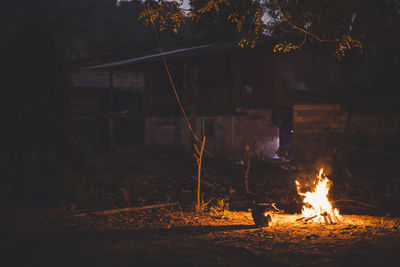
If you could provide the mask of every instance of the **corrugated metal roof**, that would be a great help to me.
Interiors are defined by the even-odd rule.
[[[238,48],[236,43],[229,43],[220,43],[198,46],[187,48],[179,49],[151,55],[135,58],[124,60],[99,65],[91,66],[84,69],[88,70],[111,69],[129,65],[131,66],[142,63],[150,62],[154,62],[160,59],[163,54],[167,59],[172,60],[176,60],[191,57],[208,55],[223,52],[228,52]]]

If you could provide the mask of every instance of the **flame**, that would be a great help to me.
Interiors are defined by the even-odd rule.
[[[298,194],[304,197],[303,203],[302,214],[307,220],[311,220],[315,222],[319,222],[334,223],[338,222],[341,218],[339,214],[339,209],[333,208],[328,198],[329,190],[332,184],[332,182],[327,178],[323,172],[323,168],[321,168],[317,177],[316,181],[314,181],[315,187],[311,191],[303,193],[300,189],[301,189],[300,183],[297,180],[295,181]]]

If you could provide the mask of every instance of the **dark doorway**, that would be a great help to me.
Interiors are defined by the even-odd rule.
[[[293,110],[292,106],[282,106],[277,109],[274,113],[274,119],[276,124],[279,128],[279,145],[278,156],[287,159],[292,159],[292,145],[293,123]]]

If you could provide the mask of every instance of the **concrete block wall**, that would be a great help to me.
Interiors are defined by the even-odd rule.
[[[293,116],[294,134],[314,134],[324,132],[331,132],[344,133],[346,126],[347,116],[347,112],[342,109],[340,104],[331,105],[327,104],[319,105],[295,105],[293,108]]]
[[[232,119],[231,116],[200,116],[196,118],[196,125],[195,125],[198,136],[203,136],[203,121],[204,123],[204,128],[206,136],[206,149],[210,152],[216,155],[224,157],[229,157],[229,154],[232,152],[231,147],[232,136],[231,135],[231,123]]]
[[[294,158],[298,160],[313,161],[332,157],[343,138],[346,128],[347,112],[342,109],[341,105],[337,104],[321,104],[317,105],[293,105],[293,130],[292,141]]]
[[[400,113],[384,113],[376,109],[367,113],[363,112],[350,111],[340,104],[316,104],[314,105],[294,105],[293,110],[293,124],[294,128],[293,139],[293,145],[295,157],[309,159],[312,157],[328,157],[333,155],[338,147],[343,143],[361,146],[389,146],[398,142],[398,138],[400,135]]]
[[[162,145],[182,147],[187,149],[191,144],[191,138],[190,133],[187,127],[186,121],[181,117],[166,118],[156,117],[145,117],[144,136],[144,143],[147,145]]]
[[[373,115],[361,116],[363,115],[351,115],[351,134],[362,133],[378,134],[381,133],[400,133],[400,119],[398,115],[391,114],[381,115]]]
[[[243,159],[246,144],[250,147],[250,152],[253,158],[270,158],[275,154],[279,147],[279,130],[276,126],[272,125],[271,111],[267,110],[247,110],[238,116],[220,116],[198,117],[197,120],[197,129],[201,129],[203,120],[205,121],[205,125],[210,122],[214,124],[214,137],[210,136],[207,137],[207,149],[220,156],[239,160]]]
[[[253,157],[262,158],[270,158],[275,154],[279,147],[279,129],[272,124],[272,120],[271,111],[267,110],[248,110],[246,115],[235,117],[233,121],[234,123],[234,136],[235,138],[233,146],[237,156],[242,156],[239,154],[243,152],[245,145],[249,145]]]
[[[279,147],[279,130],[276,126],[272,125],[271,111],[265,110],[247,110],[239,115],[219,116],[197,116],[194,127],[199,136],[202,136],[203,120],[206,134],[206,149],[217,156],[231,158],[237,160],[243,159],[244,151],[246,145],[250,146],[250,150],[253,158],[270,158],[275,154]],[[169,118],[147,117],[145,124],[145,144],[160,145],[169,145],[180,146],[189,152],[193,150],[190,137],[190,133],[183,118]]]

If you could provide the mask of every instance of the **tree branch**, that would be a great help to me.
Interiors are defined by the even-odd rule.
[[[311,32],[304,29],[293,24],[283,12],[281,8],[278,4],[277,0],[275,0],[273,1],[276,6],[278,10],[281,15],[282,19],[290,26],[294,29],[303,32],[305,35],[304,40],[300,46],[302,46],[305,42],[306,36],[309,35],[320,42],[336,42],[339,40],[337,39],[331,40],[319,38],[318,36]]]

